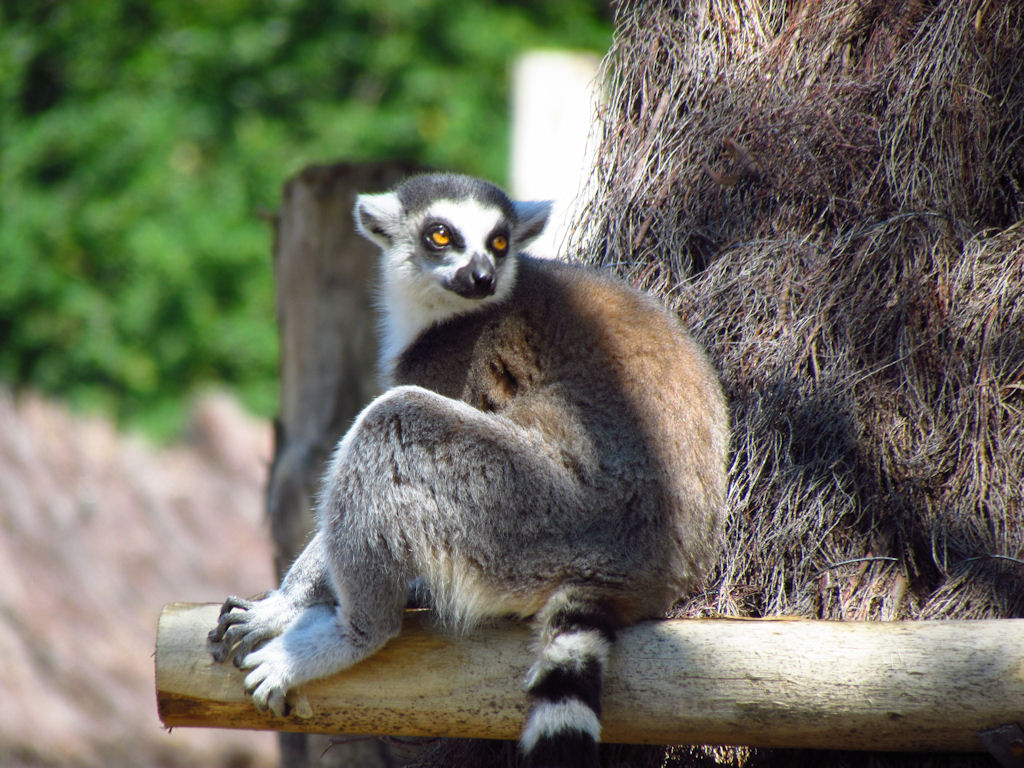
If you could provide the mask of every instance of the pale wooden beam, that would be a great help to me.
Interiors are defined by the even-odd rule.
[[[648,622],[621,632],[606,678],[603,740],[611,742],[721,744],[774,747],[916,751],[983,751],[977,732],[1024,719],[1024,619],[981,621],[854,623],[795,620],[744,620],[712,619]],[[531,662],[529,626],[510,622],[479,629],[464,638],[450,638],[431,628],[429,612],[408,612],[403,633],[370,659],[330,679],[307,685],[294,698],[292,715],[282,718],[255,710],[243,691],[243,674],[230,665],[214,664],[205,648],[205,635],[217,620],[217,605],[169,604],[161,615],[157,638],[156,677],[159,712],[165,725],[317,732],[517,739],[527,708],[521,682]]]

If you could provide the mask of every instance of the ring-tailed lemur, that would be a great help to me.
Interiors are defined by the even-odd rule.
[[[390,193],[359,196],[354,212],[359,231],[382,248],[383,370],[393,386],[365,408],[339,444],[324,478],[318,512],[319,530],[277,588],[260,601],[228,598],[209,640],[216,660],[234,657],[257,706],[283,713],[289,689],[348,667],[373,653],[398,632],[409,583],[422,578],[441,617],[461,627],[495,614],[536,618],[540,651],[525,683],[533,704],[520,743],[536,765],[596,765],[601,677],[618,628],[659,614],[703,576],[714,553],[724,507],[728,422],[720,383],[704,355],[677,322],[648,297],[609,277],[584,268],[530,258],[520,251],[547,223],[548,205],[513,202],[495,185],[464,176],[428,175],[411,178]]]

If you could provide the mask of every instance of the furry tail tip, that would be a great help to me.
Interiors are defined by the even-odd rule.
[[[541,616],[541,651],[528,676],[526,687],[532,701],[532,707],[520,741],[521,748],[531,768],[590,768],[598,765],[598,744],[600,733],[600,697],[603,672],[615,637],[616,623],[614,613],[602,604],[565,596],[549,604]]]

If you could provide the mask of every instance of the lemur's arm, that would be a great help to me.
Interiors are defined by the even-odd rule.
[[[318,604],[329,604],[335,601],[326,564],[321,533],[317,533],[292,565],[279,588],[258,599],[245,599],[234,596],[228,597],[222,606],[218,626],[208,634],[208,645],[215,660],[221,662],[233,657],[236,666],[259,644],[278,635],[307,607]]]

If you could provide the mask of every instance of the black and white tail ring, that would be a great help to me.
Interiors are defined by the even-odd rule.
[[[532,768],[597,766],[598,762],[597,744],[600,737],[601,696],[602,678],[615,637],[615,622],[613,614],[598,604],[569,599],[543,619],[542,646],[538,659],[528,674],[527,688],[533,705],[519,744]]]

